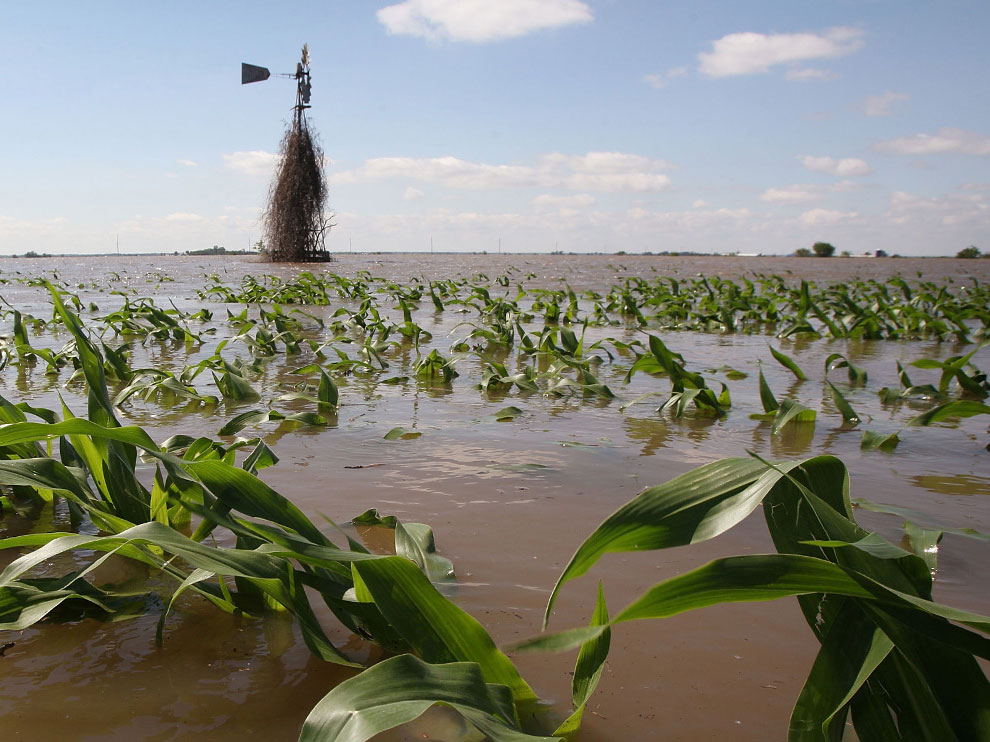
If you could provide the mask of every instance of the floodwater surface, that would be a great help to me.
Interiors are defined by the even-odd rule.
[[[480,392],[483,363],[473,355],[457,361],[459,376],[446,385],[408,379],[389,385],[380,380],[407,373],[417,352],[398,349],[377,379],[357,374],[337,377],[341,408],[327,429],[265,423],[241,434],[263,436],[281,460],[261,477],[320,524],[322,514],[341,524],[369,508],[433,527],[439,551],[454,562],[457,580],[451,596],[505,646],[538,634],[549,592],[576,547],[605,517],[642,490],[707,462],[752,451],[777,461],[835,454],[850,468],[852,496],[911,509],[935,525],[990,531],[990,466],[986,415],[907,430],[894,452],[860,450],[863,429],[892,433],[927,406],[881,405],[878,389],[898,386],[897,363],[964,354],[976,347],[948,341],[777,339],[771,335],[656,332],[688,367],[719,379],[727,366],[747,375],[728,382],[733,408],[724,418],[674,417],[657,412],[670,390],[667,382],[640,373],[625,383],[631,357],[604,358],[597,374],[617,398]],[[0,634],[0,739],[151,740],[293,740],[312,705],[353,671],[314,659],[290,618],[235,619],[190,596],[169,616],[161,649],[154,644],[158,612],[114,624],[87,620]],[[511,273],[510,299],[519,283],[531,288],[605,291],[628,276],[689,278],[699,274],[735,279],[768,273],[825,285],[860,278],[966,282],[990,280],[990,260],[497,255],[344,255],[328,266],[272,266],[241,258],[147,257],[3,261],[0,276],[57,276],[99,310],[82,314],[86,323],[122,304],[124,291],[187,311],[211,308],[217,330],[201,347],[135,342],[148,365],[177,369],[211,355],[217,343],[234,335],[224,316],[242,309],[198,297],[211,276],[236,287],[242,275],[268,273],[288,279],[305,269],[353,276],[362,271],[398,282]],[[584,718],[579,742],[630,740],[783,739],[789,714],[819,647],[793,599],[710,608],[660,621],[628,623],[614,628],[610,658]],[[588,623],[600,579],[613,614],[652,584],[721,556],[773,551],[760,508],[740,526],[707,543],[664,551],[606,556],[587,576],[565,585],[550,621],[554,631]],[[945,604],[990,613],[986,543],[949,534],[941,542],[934,597]],[[157,442],[178,433],[216,437],[221,424],[259,402],[179,408],[131,399],[121,407],[121,421],[143,426]],[[547,706],[535,726],[548,732],[568,714],[574,654],[512,657]],[[59,393],[77,412],[85,409],[84,389],[61,376],[9,366],[0,373],[0,393],[10,401],[57,408]],[[413,317],[433,338],[420,349],[451,356],[451,345],[468,335],[478,314],[451,306],[440,314],[426,300]],[[757,380],[760,367],[778,399],[789,397],[819,412],[817,421],[771,433],[770,425],[748,416],[762,410]],[[867,419],[856,428],[844,424],[824,383],[826,358],[838,352],[869,373],[866,385],[847,384],[843,370],[828,377]],[[252,380],[266,403],[300,381],[291,371],[313,360],[308,354],[268,361]],[[381,739],[470,740],[456,719],[438,712]],[[7,514],[0,518],[0,535],[69,528],[67,514],[58,508],[28,517]],[[45,289],[14,282],[0,287],[4,300],[25,314],[51,315]],[[323,614],[327,635],[351,657],[371,663],[379,654]],[[896,541],[904,519],[859,509],[860,523]],[[587,339],[646,340],[641,328],[624,325],[587,328]],[[790,355],[809,376],[802,383],[770,356],[769,345]],[[388,549],[382,532],[345,527],[374,550]],[[326,321],[347,302],[300,308]],[[914,384],[938,382],[938,371],[910,368]],[[119,579],[147,577],[125,564],[110,564]],[[511,404],[523,412],[512,420],[497,421],[494,413]],[[400,426],[420,436],[385,441],[386,432]],[[385,297],[382,311],[399,323],[403,312]],[[974,355],[974,366],[990,369],[990,348]],[[246,347],[231,344],[225,352],[249,357]],[[204,374],[194,385],[215,394]]]

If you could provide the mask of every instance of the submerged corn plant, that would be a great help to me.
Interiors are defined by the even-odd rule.
[[[542,636],[516,648],[528,650],[566,649],[601,635],[605,628],[633,620],[661,618],[723,602],[772,600],[795,595],[821,649],[795,705],[788,732],[789,741],[842,740],[847,718],[863,742],[898,740],[990,740],[990,684],[976,658],[990,659],[990,618],[932,601],[932,546],[940,534],[913,529],[906,550],[858,527],[852,512],[847,469],[837,458],[822,456],[777,466],[757,459],[729,459],[709,464],[644,492],[612,514],[579,547],[561,575],[548,601],[544,622],[548,621],[561,587],[589,571],[607,553],[661,549],[706,540],[727,531],[762,504],[766,522],[778,554],[726,557],[653,586],[605,624]]]
[[[661,411],[670,410],[675,417],[681,417],[692,406],[702,414],[719,416],[724,414],[731,405],[728,387],[723,384],[721,392],[717,394],[709,387],[703,376],[686,368],[683,356],[670,350],[659,337],[649,334],[649,352],[641,354],[630,368],[626,377],[627,382],[636,373],[642,371],[652,374],[665,375],[671,380],[671,395],[662,407]]]
[[[781,403],[776,399],[766,380],[761,366],[759,373],[759,388],[760,396],[764,409],[764,413],[754,413],[749,416],[754,419],[770,421],[772,434],[777,434],[787,425],[793,423],[814,423],[817,417],[816,412],[791,399],[784,399]]]

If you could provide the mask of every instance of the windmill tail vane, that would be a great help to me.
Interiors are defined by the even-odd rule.
[[[246,84],[268,80],[271,74],[267,68],[246,63],[242,63],[241,68],[241,83]]]

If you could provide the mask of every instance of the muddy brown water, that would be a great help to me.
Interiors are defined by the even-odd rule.
[[[768,336],[664,333],[664,341],[696,370],[732,366],[750,375],[730,384],[734,409],[722,420],[672,419],[656,414],[666,386],[641,374],[624,385],[625,359],[599,371],[619,398],[607,403],[575,397],[488,395],[478,392],[479,362],[467,358],[449,389],[409,382],[388,387],[352,377],[340,379],[341,409],[334,425],[324,430],[258,427],[282,460],[261,476],[318,522],[322,513],[341,523],[370,507],[433,527],[439,550],[454,562],[458,580],[453,598],[505,645],[537,634],[549,590],[576,547],[604,517],[643,489],[709,461],[753,451],[777,459],[837,454],[850,469],[852,496],[913,508],[938,523],[990,532],[990,457],[985,416],[906,432],[894,453],[860,452],[862,429],[892,432],[917,409],[881,407],[876,390],[897,385],[896,362],[958,354],[962,346],[931,341],[779,341]],[[189,598],[169,620],[163,648],[154,647],[156,614],[117,623],[86,621],[0,634],[0,645],[12,642],[0,658],[0,739],[177,740],[294,739],[310,707],[351,672],[312,658],[291,621],[281,616],[236,620]],[[584,742],[623,740],[783,739],[791,708],[818,648],[793,599],[706,609],[664,620],[623,624],[614,630],[611,654],[578,739]],[[603,290],[628,275],[717,275],[729,278],[775,273],[824,283],[901,275],[908,280],[990,281],[990,260],[719,258],[600,256],[343,254],[335,265],[305,267],[353,275],[362,270],[394,280],[510,274],[527,286]],[[245,258],[169,257],[2,260],[0,277],[57,275],[105,312],[121,299],[106,289],[127,288],[187,310],[207,305],[219,330],[199,355],[180,346],[147,346],[148,363],[178,367],[209,353],[227,330],[223,305],[202,302],[195,293],[213,273],[232,286],[247,272],[292,276],[303,267],[262,265]],[[613,614],[650,585],[722,555],[773,551],[759,512],[716,540],[684,549],[605,557],[588,575],[565,586],[549,626],[557,630],[586,623],[601,579]],[[949,534],[941,543],[936,599],[975,611],[990,613],[986,544]],[[178,433],[214,435],[224,420],[258,403],[191,412],[133,402],[123,415],[159,440]],[[527,655],[514,658],[526,679],[547,703],[541,724],[548,730],[568,713],[573,655]],[[748,413],[761,411],[756,378],[760,358],[772,389],[820,411],[815,426],[795,426],[776,436]],[[0,393],[11,400],[55,407],[59,390],[77,411],[85,408],[78,389],[43,374],[9,366],[0,373]],[[873,419],[846,430],[823,385],[823,361],[832,352],[841,352],[870,373],[866,387],[842,387],[853,406]],[[444,355],[472,316],[423,308],[415,315]],[[467,740],[456,720],[438,713],[382,739]],[[25,312],[45,317],[51,310],[39,289],[12,283],[0,287],[4,300]],[[8,514],[0,523],[3,534],[68,527],[59,511],[28,520]],[[294,382],[282,358],[255,381],[267,401]],[[329,636],[355,659],[373,661],[375,652],[324,616]],[[899,539],[899,518],[859,510],[860,521],[890,538]],[[810,376],[801,384],[771,359],[768,342],[790,354]],[[414,440],[384,441],[383,434],[397,425],[423,434]],[[511,404],[525,412],[512,422],[495,422],[493,412]],[[588,336],[643,337],[630,328],[604,328]],[[383,535],[372,530],[352,533],[379,548]],[[658,395],[620,411],[621,405],[654,388]],[[935,373],[912,369],[914,383],[937,381]],[[984,349],[973,359],[980,368],[990,368],[990,351]],[[329,318],[337,305],[305,310]],[[388,317],[401,322],[401,311],[385,301]]]

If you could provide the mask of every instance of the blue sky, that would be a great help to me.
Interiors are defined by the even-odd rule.
[[[241,2],[7,4],[0,34],[0,252],[111,252],[119,235],[122,252],[148,252],[246,246],[260,239],[258,220],[295,90],[291,79],[240,86],[241,61],[293,72],[303,41],[311,46],[314,106],[309,115],[329,158],[330,206],[338,216],[328,246],[336,252],[429,250],[502,251],[675,251],[789,253],[823,239],[855,254],[881,249],[906,255],[951,255],[972,243],[990,252],[990,101],[988,97],[990,2],[892,0],[683,3],[611,0],[345,0],[287,5]]]

